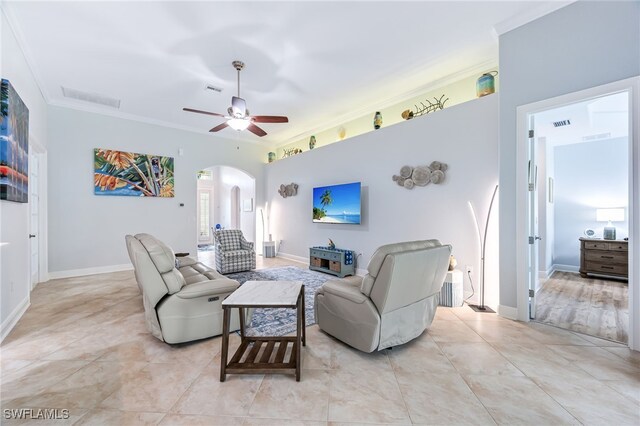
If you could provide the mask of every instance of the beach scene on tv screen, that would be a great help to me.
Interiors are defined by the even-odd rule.
[[[357,224],[361,224],[361,184],[359,182],[346,184],[313,188],[313,221],[318,223]]]

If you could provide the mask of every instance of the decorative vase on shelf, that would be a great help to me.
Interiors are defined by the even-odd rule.
[[[330,239],[329,240],[328,248],[334,250],[336,247],[334,242]]]
[[[383,121],[381,113],[378,111],[377,111],[374,116],[374,120],[373,121],[374,127],[376,130],[380,128],[382,125]]]
[[[316,144],[316,138],[313,134],[310,138],[309,143],[309,148],[310,150],[314,149],[314,148]]]
[[[269,152],[268,155],[268,162],[271,163],[275,161],[276,159],[276,153],[274,152]]]
[[[477,96],[482,97],[490,94],[495,93],[495,76],[499,73],[496,71],[492,71],[488,73],[484,73],[481,77],[478,78],[476,85]]]

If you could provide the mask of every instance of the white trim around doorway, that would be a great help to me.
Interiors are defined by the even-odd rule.
[[[528,124],[527,117],[532,114],[594,98],[616,93],[629,92],[629,239],[629,348],[640,351],[640,263],[637,258],[640,251],[640,211],[638,211],[638,196],[640,189],[640,84],[640,77],[634,77],[580,91],[517,107],[516,202],[516,247],[517,295],[517,320],[529,322],[529,284],[527,279],[528,234],[527,221],[527,154]]]

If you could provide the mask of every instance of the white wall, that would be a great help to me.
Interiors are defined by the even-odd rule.
[[[245,170],[258,179],[262,179],[263,161],[266,157],[267,149],[257,143],[240,142],[211,135],[199,134],[91,113],[50,106],[49,167],[49,270],[59,276],[129,266],[129,261],[124,241],[125,234],[146,232],[157,236],[177,251],[195,253],[197,245],[196,211],[197,172],[214,164],[225,164]],[[175,198],[125,197],[95,196],[93,185],[93,148],[105,148],[142,153],[158,154],[175,157]],[[179,156],[179,148],[184,149],[184,156]]]
[[[472,202],[481,217],[480,221],[483,228],[491,196],[497,182],[498,96],[488,96],[403,123],[326,146],[266,165],[266,192],[269,203],[270,231],[276,241],[282,240],[278,253],[308,259],[309,246],[326,245],[329,237],[340,247],[362,253],[357,266],[364,269],[376,248],[381,245],[401,241],[436,238],[453,246],[453,253],[458,260],[460,270],[467,264],[473,267],[476,290],[480,271],[479,242],[468,202]],[[312,222],[312,187],[356,181],[362,182],[362,225],[321,224]],[[428,164],[435,160],[449,164],[445,183],[407,190],[398,186],[391,178],[404,165]],[[486,304],[495,308],[498,300],[497,265],[498,260],[497,243],[498,209],[494,204],[487,254]],[[282,198],[277,191],[280,185],[293,182],[299,185],[297,196]],[[468,294],[471,288],[465,277],[465,289]]]
[[[236,186],[240,189],[240,227],[246,239],[255,243],[256,227],[256,214],[255,210],[256,186],[255,179],[251,176],[241,170],[226,166],[218,166],[209,168],[213,171],[214,183],[214,221],[213,226],[219,222],[224,228],[231,229],[231,189]],[[248,199],[253,199],[254,208],[249,212],[245,212],[243,208],[243,202]]]
[[[4,201],[0,201],[0,289],[1,293],[0,312],[2,328],[0,337],[3,338],[18,317],[21,309],[28,306],[30,287],[29,232],[29,204]],[[16,38],[2,11],[1,16],[1,77],[9,80],[29,110],[29,125],[30,141],[36,141],[43,149],[47,148],[47,107]]]
[[[516,107],[530,103],[635,76],[640,74],[640,2],[581,2],[574,3],[555,12],[500,36],[499,41],[500,74],[501,78],[500,103],[500,182],[501,188],[500,221],[500,305],[515,308],[517,303],[517,283],[519,278],[516,273],[516,184]]]
[[[625,221],[614,223],[618,240],[628,237],[628,138],[612,139],[563,145],[554,147],[555,189],[555,202],[554,206],[555,224],[554,263],[578,268],[580,263],[579,237],[584,236],[584,230],[588,228],[595,229],[597,237],[602,238],[605,222],[596,222],[596,208],[625,207]]]

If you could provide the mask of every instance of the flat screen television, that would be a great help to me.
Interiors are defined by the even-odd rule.
[[[313,188],[313,222],[320,223],[345,224],[361,224],[361,182],[343,184]]]

